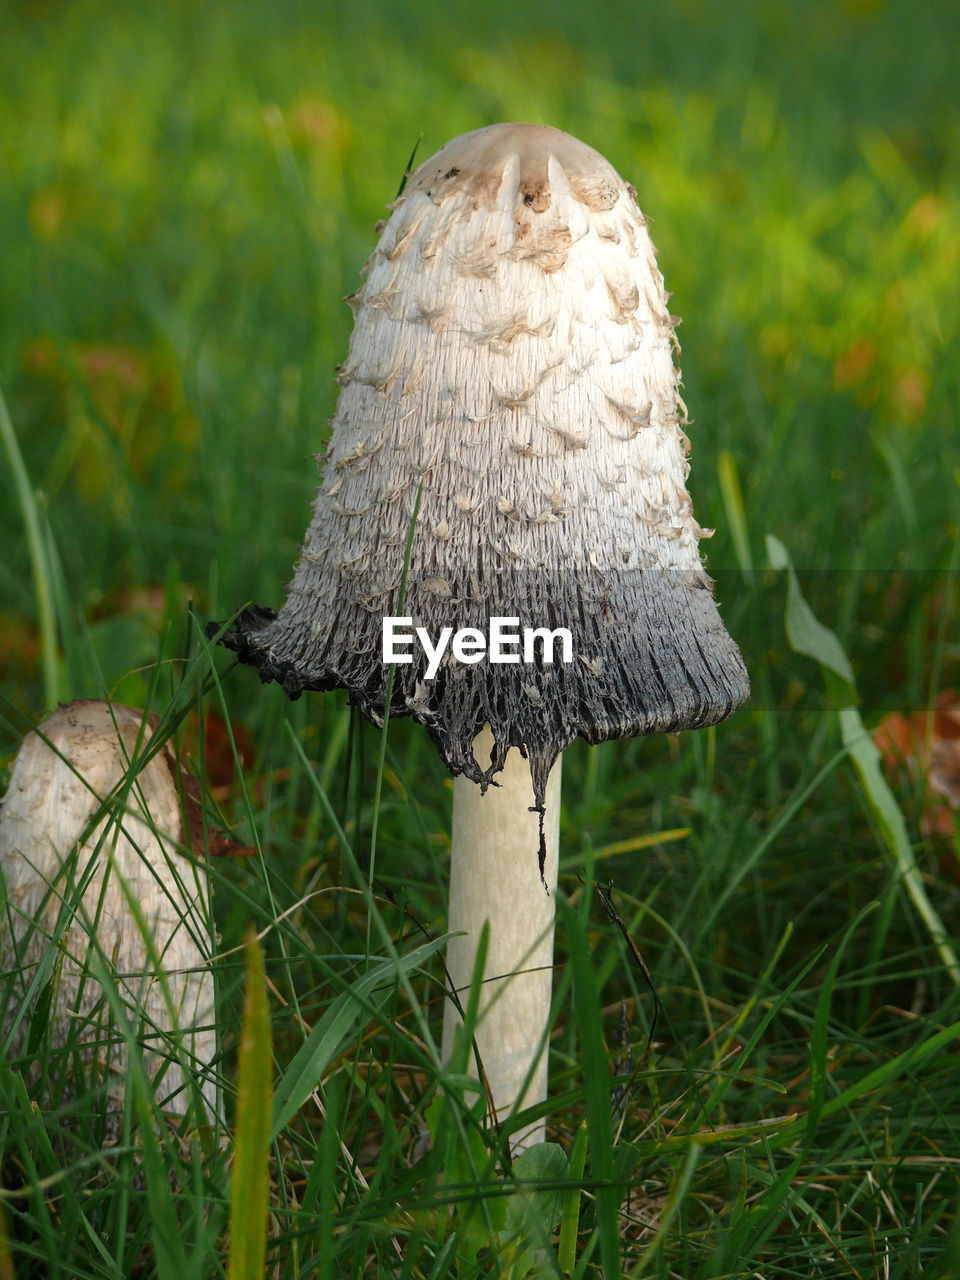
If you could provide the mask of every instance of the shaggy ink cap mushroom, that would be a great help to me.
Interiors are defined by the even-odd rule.
[[[589,742],[703,726],[720,721],[744,702],[750,688],[743,663],[720,618],[697,548],[701,536],[685,486],[688,465],[674,326],[651,240],[633,188],[594,149],[552,127],[504,123],[455,138],[416,170],[396,203],[352,299],[355,323],[313,518],[282,610],[248,610],[224,642],[290,695],[342,686],[370,720],[382,725],[392,669],[391,715],[410,715],[425,725],[450,770],[487,787],[513,745],[526,753],[540,813],[550,768],[578,735]],[[520,627],[569,628],[573,643],[572,663],[464,664],[447,652],[435,678],[427,679],[427,656],[414,644],[411,664],[391,667],[383,662],[382,625],[386,615],[406,615],[436,638],[444,627],[487,629],[490,617],[519,618]],[[494,738],[489,766],[476,762],[472,743],[486,724]]]
[[[210,1068],[217,1054],[214,979],[209,957],[208,888],[205,870],[180,856],[179,849],[190,841],[198,784],[182,775],[170,747],[148,748],[157,720],[129,706],[83,699],[58,707],[20,746],[0,808],[0,869],[8,897],[0,921],[0,969],[10,977],[10,1003],[0,1013],[0,1039],[10,1037],[8,1052],[15,1058],[27,1052],[32,1023],[22,1006],[34,1003],[37,973],[55,957],[57,980],[48,1016],[50,1048],[80,1050],[80,1058],[108,1080],[105,1127],[113,1139],[120,1133],[129,1049],[90,966],[89,951],[98,952],[137,1022],[142,1020],[147,1047],[145,1061],[165,1111],[186,1116],[192,1095],[173,1039],[201,1072],[206,1121],[220,1116],[216,1082]],[[68,1094],[76,1094],[74,1051],[50,1063],[48,1080],[66,1083]]]

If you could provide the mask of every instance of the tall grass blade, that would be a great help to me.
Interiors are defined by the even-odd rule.
[[[637,1280],[644,1274],[670,1229],[674,1219],[679,1211],[692,1181],[700,1156],[700,1148],[695,1142],[690,1145],[680,1171],[674,1181],[660,1215],[656,1231],[646,1248],[637,1266],[630,1274],[629,1280]]]
[[[620,1189],[614,1180],[614,1159],[610,1113],[610,1080],[604,1041],[600,1000],[592,958],[584,924],[579,913],[558,895],[558,912],[566,935],[577,1016],[589,1139],[591,1179],[595,1195],[600,1254],[604,1280],[621,1280],[619,1221]]]
[[[277,1087],[273,1102],[273,1118],[271,1140],[275,1139],[317,1086],[327,1068],[363,1016],[376,1014],[380,1001],[391,995],[397,975],[407,976],[447,943],[445,935],[399,958],[396,964],[390,959],[376,958],[369,969],[337,997],[316,1025],[289,1065]]]
[[[923,1041],[913,1046],[868,1073],[858,1081],[824,1103],[821,1114],[825,1118],[843,1111],[860,1098],[899,1082],[908,1070],[918,1070],[941,1051],[960,1040],[960,1022],[955,1022]],[[777,1139],[785,1137],[789,1131],[785,1131]]]
[[[915,860],[912,847],[901,810],[881,771],[879,753],[856,708],[848,707],[839,712],[842,738],[858,776],[871,813],[892,856],[915,908],[923,921],[949,976],[955,985],[960,983],[960,962],[939,914],[931,903]]]
[[[565,1276],[571,1276],[576,1263],[576,1247],[579,1230],[582,1189],[576,1184],[564,1193],[562,1204],[558,1252],[559,1267]],[[578,1184],[583,1179],[588,1143],[588,1129],[585,1123],[578,1129],[569,1160],[569,1175],[573,1183]]]
[[[162,1280],[182,1280],[187,1273],[187,1259],[170,1181],[169,1164],[164,1158],[155,1128],[158,1117],[154,1098],[142,1066],[139,1062],[132,1078],[136,1108],[141,1125],[143,1163],[146,1180],[151,1232],[158,1277]]]
[[[877,908],[878,904],[875,900],[861,910],[848,928],[835,952],[819,990],[810,1039],[810,1078],[808,1098],[806,1142],[807,1148],[811,1147],[823,1107],[826,1088],[830,1009],[840,963],[848,945],[864,918]]]
[[[342,1090],[339,1080],[333,1078],[326,1096],[326,1113],[319,1146],[317,1165],[320,1174],[318,1227],[319,1243],[318,1280],[334,1280],[333,1258],[334,1242],[334,1221],[337,1204],[336,1172],[340,1138],[339,1131],[342,1102]]]
[[[732,453],[725,449],[720,452],[718,459],[718,475],[727,523],[734,545],[735,552],[739,566],[744,573],[752,572],[753,568],[744,504],[735,461]]]
[[[55,616],[53,585],[36,494],[31,487],[25,465],[2,392],[0,387],[0,434],[11,470],[24,524],[36,598],[45,704],[51,708],[57,705],[60,691],[59,683],[57,633]]]
[[[869,810],[913,904],[924,924],[951,980],[960,985],[960,962],[941,919],[929,898],[916,863],[903,815],[881,771],[879,754],[855,705],[858,699],[852,668],[834,632],[818,621],[804,598],[786,548],[775,537],[767,536],[767,549],[771,567],[786,572],[787,580],[786,628],[789,642],[794,650],[817,661],[824,672],[838,715],[842,741],[856,772]]]
[[[238,1088],[234,1156],[231,1185],[228,1280],[259,1280],[264,1274],[269,1203],[269,1167],[272,1078],[272,1040],[262,952],[258,941],[250,936],[245,946],[245,987],[243,1021],[238,1057]]]
[[[769,561],[772,568],[787,573],[787,596],[785,618],[786,633],[790,644],[794,651],[813,658],[824,669],[836,677],[840,685],[833,684],[831,690],[836,706],[853,705],[859,703],[852,666],[835,633],[818,620],[803,595],[787,550],[774,536],[768,535],[766,540]]]
[[[163,1125],[153,1088],[142,1059],[142,1051],[109,960],[97,946],[90,951],[91,972],[103,991],[116,1023],[124,1038],[127,1049],[127,1087],[131,1089],[141,1133],[143,1162],[149,1207],[150,1229],[158,1278],[162,1280],[182,1280],[188,1273],[187,1260],[171,1183],[171,1160],[166,1159],[157,1136]]]

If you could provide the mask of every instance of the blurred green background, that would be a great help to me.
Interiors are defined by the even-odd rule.
[[[699,520],[720,530],[707,549],[711,571],[744,565],[717,479],[720,451],[728,451],[740,477],[752,564],[762,563],[762,534],[776,533],[803,567],[934,570],[948,562],[956,535],[960,205],[959,8],[952,0],[637,4],[469,5],[238,3],[7,3],[0,49],[0,377],[32,482],[42,493],[73,607],[109,637],[149,607],[151,593],[174,572],[199,609],[214,617],[250,598],[277,604],[299,546],[335,395],[334,368],[346,353],[351,315],[340,299],[353,290],[414,144],[422,160],[453,134],[507,118],[551,123],[591,142],[636,186],[682,326],[684,393],[693,421],[692,489]],[[35,604],[21,515],[3,468],[0,677],[39,710],[31,627]],[[102,645],[108,684],[118,679],[111,638]]]

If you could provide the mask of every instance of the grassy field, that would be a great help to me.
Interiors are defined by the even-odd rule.
[[[920,714],[960,682],[956,595],[960,554],[960,116],[956,82],[960,12],[949,0],[571,5],[447,4],[438,12],[383,0],[341,7],[260,1],[150,4],[8,2],[0,26],[0,385],[11,428],[0,431],[0,766],[57,700],[99,696],[154,709],[207,789],[209,816],[259,854],[211,863],[226,1127],[221,1141],[152,1132],[150,1097],[133,1090],[123,1142],[101,1152],[95,1082],[68,1111],[45,1108],[24,1059],[0,1065],[1,1277],[239,1277],[264,1198],[269,1200],[266,1275],[332,1277],[904,1277],[960,1274],[960,968],[960,840],[943,789],[960,796],[950,717],[913,724],[906,761],[878,760],[869,737],[886,716]],[[332,693],[295,702],[205,645],[202,627],[248,601],[279,605],[305,528],[351,323],[346,305],[415,143],[423,159],[453,134],[507,118],[549,122],[591,142],[636,186],[681,326],[684,397],[693,420],[690,486],[723,614],[753,677],[752,702],[715,731],[570,748],[565,764],[549,1147],[516,1162],[437,1062],[451,782],[419,727],[392,722],[379,775],[380,736]],[[256,1120],[274,1106],[269,1185],[256,1179]],[[623,931],[607,917],[591,885],[609,885]],[[647,964],[661,1010],[650,1045],[654,1004],[630,943]],[[39,1014],[29,1050],[49,1070]],[[250,926],[260,933],[266,988],[255,949],[241,948]],[[244,1021],[258,1046],[236,1063]]]

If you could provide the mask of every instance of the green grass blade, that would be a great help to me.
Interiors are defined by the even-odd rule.
[[[264,1274],[269,1203],[269,1166],[272,1077],[272,1040],[262,952],[257,940],[251,936],[245,947],[245,988],[243,1022],[238,1058],[238,1088],[234,1161],[231,1180],[229,1280],[259,1280]]]
[[[852,668],[834,632],[818,621],[804,598],[786,548],[775,537],[767,536],[767,548],[771,566],[787,574],[786,628],[789,642],[795,651],[810,657],[820,664],[838,712],[842,740],[856,773],[870,813],[878,828],[882,841],[898,870],[911,902],[923,921],[947,972],[954,984],[960,984],[960,963],[941,919],[930,900],[917,867],[903,815],[881,772],[879,755],[856,707],[858,700]]]
[[[339,1130],[342,1102],[342,1090],[339,1080],[332,1079],[326,1097],[326,1114],[320,1140],[317,1164],[320,1180],[318,1195],[319,1204],[318,1225],[319,1247],[318,1280],[334,1280],[333,1258],[334,1242],[334,1223],[337,1200],[336,1170],[339,1151]]]
[[[591,1162],[591,1182],[595,1192],[600,1255],[604,1280],[620,1280],[621,1273],[619,1227],[620,1188],[615,1184],[612,1134],[610,1116],[610,1080],[604,1041],[600,999],[592,957],[583,921],[577,911],[558,894],[558,913],[566,935],[578,1024]]]
[[[744,573],[749,573],[754,569],[749,541],[749,535],[740,483],[735,460],[732,453],[725,449],[719,453],[717,468],[728,528],[733,541],[735,552],[739,566]]]
[[[36,598],[45,704],[53,708],[60,699],[57,635],[51,574],[36,495],[31,487],[23,458],[1,388],[0,389],[0,434],[12,473],[25,529]]]
[[[788,639],[794,651],[810,656],[841,683],[834,687],[836,706],[853,705],[859,701],[849,660],[834,632],[817,619],[802,593],[787,550],[778,539],[769,534],[766,541],[769,561],[772,568],[787,573],[787,596],[785,620]]]
[[[855,707],[846,707],[839,712],[842,739],[858,777],[870,812],[897,868],[914,907],[924,923],[947,972],[954,984],[960,984],[960,963],[941,918],[931,902],[915,859],[911,842],[901,810],[881,771],[880,754]]]
[[[822,1112],[826,1089],[829,1019],[832,999],[840,963],[849,943],[865,917],[878,907],[878,902],[872,902],[860,911],[847,930],[837,948],[820,986],[810,1038],[810,1078],[808,1100],[806,1144],[810,1147]]]
[[[134,1072],[133,1079],[135,1103],[141,1126],[143,1163],[146,1180],[152,1239],[159,1280],[181,1280],[187,1273],[187,1258],[182,1237],[173,1193],[170,1186],[170,1172],[156,1134],[157,1115],[154,1097],[140,1063]],[[131,1045],[131,1055],[136,1046]]]
[[[946,1048],[960,1040],[960,1020],[944,1028],[877,1067],[822,1104],[820,1115],[822,1119],[827,1119],[848,1109],[856,1102],[870,1094],[881,1091],[899,1083],[908,1070],[917,1072]],[[801,1114],[784,1118],[783,1128],[769,1138],[767,1144],[772,1150],[796,1142],[796,1127],[806,1118]]]
[[[656,1231],[646,1248],[637,1266],[630,1274],[629,1280],[638,1280],[646,1271],[649,1263],[653,1261],[661,1243],[665,1239],[690,1187],[699,1160],[701,1148],[696,1143],[691,1143],[682,1166],[672,1185],[660,1215]]]
[[[375,959],[371,968],[337,997],[316,1025],[289,1065],[277,1087],[273,1103],[273,1119],[271,1139],[275,1139],[283,1128],[296,1113],[320,1081],[327,1068],[363,1016],[375,1013],[380,999],[388,998],[397,975],[408,976],[446,943],[446,936],[421,946],[399,959],[397,965],[390,959]]]
[[[97,947],[90,952],[91,971],[102,989],[127,1046],[127,1076],[140,1126],[143,1162],[149,1207],[150,1231],[159,1280],[181,1280],[188,1274],[187,1259],[171,1182],[171,1164],[169,1147],[165,1155],[157,1136],[163,1125],[152,1086],[144,1066],[141,1049],[108,958]]]
[[[576,1263],[576,1247],[579,1229],[582,1192],[580,1185],[573,1185],[564,1195],[562,1203],[558,1253],[559,1266],[564,1275],[571,1276]],[[588,1129],[585,1123],[578,1129],[569,1160],[569,1177],[577,1184],[583,1179],[588,1143]]]
[[[878,1067],[836,1096],[824,1103],[821,1114],[826,1118],[847,1108],[854,1102],[870,1093],[889,1087],[898,1082],[909,1069],[918,1069],[942,1050],[960,1040],[960,1022],[955,1022],[924,1041]]]

